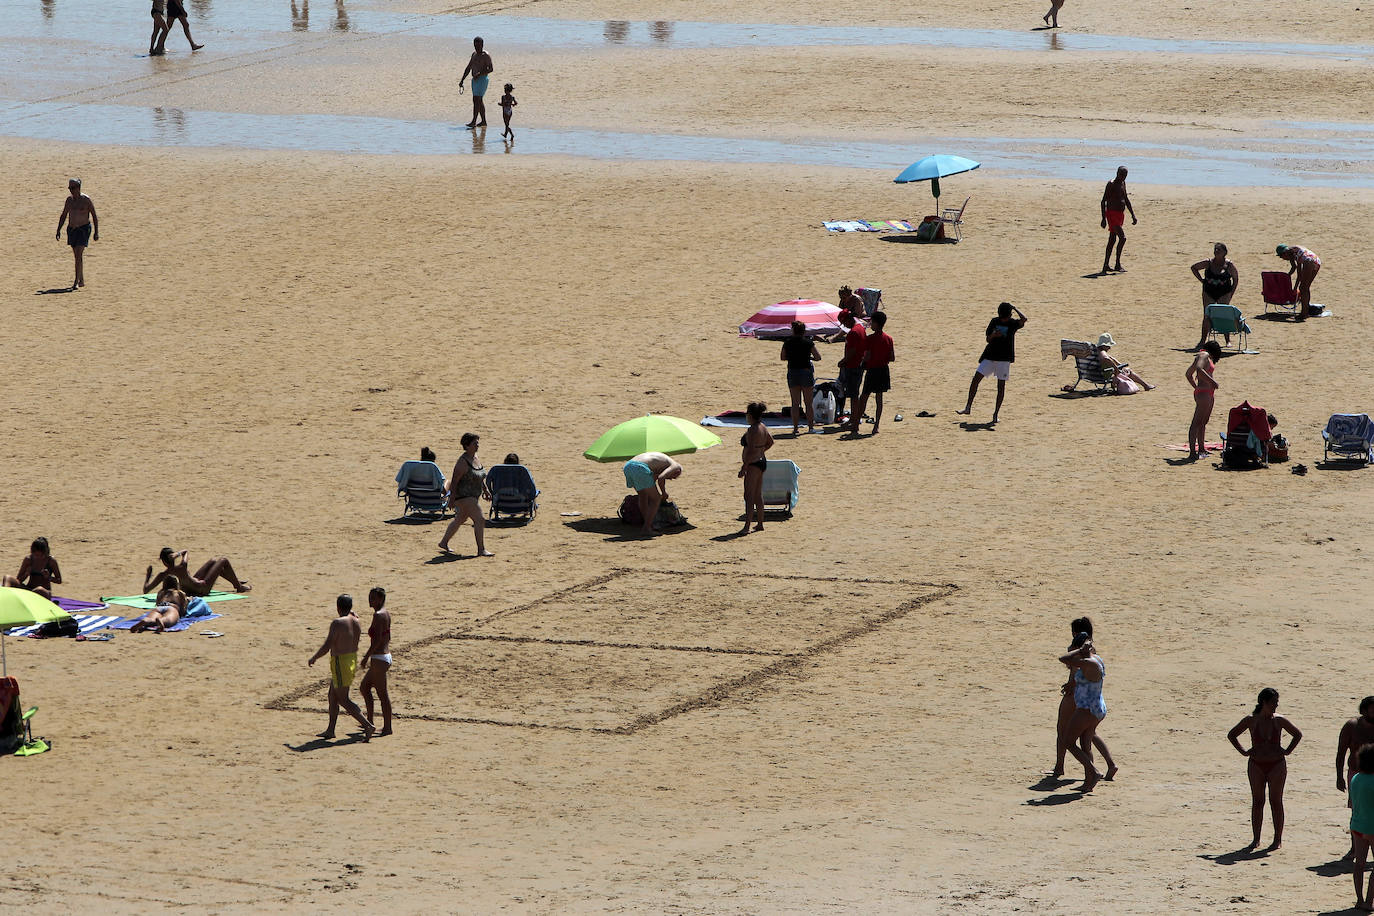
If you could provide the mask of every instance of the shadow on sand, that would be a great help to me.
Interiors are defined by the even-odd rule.
[[[365,743],[362,732],[358,732],[341,737],[331,738],[321,738],[317,737],[298,745],[285,744],[284,747],[291,751],[298,753],[305,753],[327,748],[343,746],[358,743]]]
[[[76,287],[64,287],[62,288],[53,288],[35,291],[36,296],[37,295],[64,294],[78,291]]]
[[[632,541],[646,540],[651,538],[637,528],[631,527],[617,517],[585,518],[564,522],[565,526],[579,532],[604,535],[606,541],[614,543]],[[696,529],[689,523],[659,530],[658,535],[672,535]]]
[[[1247,846],[1230,852],[1218,854],[1201,854],[1197,857],[1219,864],[1228,866],[1240,863],[1269,857],[1271,851],[1264,848],[1255,848]]]

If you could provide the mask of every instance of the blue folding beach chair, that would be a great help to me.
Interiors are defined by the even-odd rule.
[[[442,470],[432,461],[408,460],[402,465],[395,478],[398,487],[397,496],[406,500],[402,517],[417,514],[444,516],[447,506],[444,494],[445,480]]]
[[[1328,461],[1334,454],[1338,459],[1359,461],[1366,464],[1374,462],[1374,423],[1367,414],[1335,414],[1330,417],[1322,435],[1325,443],[1324,458]]]
[[[1223,349],[1238,354],[1256,354],[1260,351],[1248,348],[1248,336],[1250,329],[1239,308],[1231,305],[1213,304],[1204,307],[1204,312],[1210,323],[1209,339],[1216,339]],[[1234,345],[1227,343],[1225,338],[1233,338]]]
[[[486,480],[491,496],[489,518],[493,521],[499,521],[501,517],[533,519],[537,510],[537,498],[539,491],[528,469],[522,465],[501,464],[493,466],[488,470]]]

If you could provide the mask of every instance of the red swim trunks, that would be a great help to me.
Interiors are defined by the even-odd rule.
[[[1122,228],[1124,224],[1125,214],[1125,210],[1112,210],[1108,209],[1105,213],[1108,229],[1111,230]]]

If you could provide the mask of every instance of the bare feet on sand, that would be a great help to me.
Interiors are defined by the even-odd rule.
[[[1105,781],[1113,781],[1114,777],[1119,770],[1117,766],[1113,765],[1108,768],[1103,778]]]

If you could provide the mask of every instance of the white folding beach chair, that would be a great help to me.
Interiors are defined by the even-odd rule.
[[[762,492],[765,510],[775,509],[790,516],[798,502],[800,469],[793,461],[768,459],[763,475]]]
[[[941,211],[938,221],[942,224],[952,229],[955,241],[961,241],[961,232],[963,221],[963,215],[971,197],[966,199],[963,205],[957,209],[953,208],[946,208]],[[947,229],[946,235],[950,234]]]

